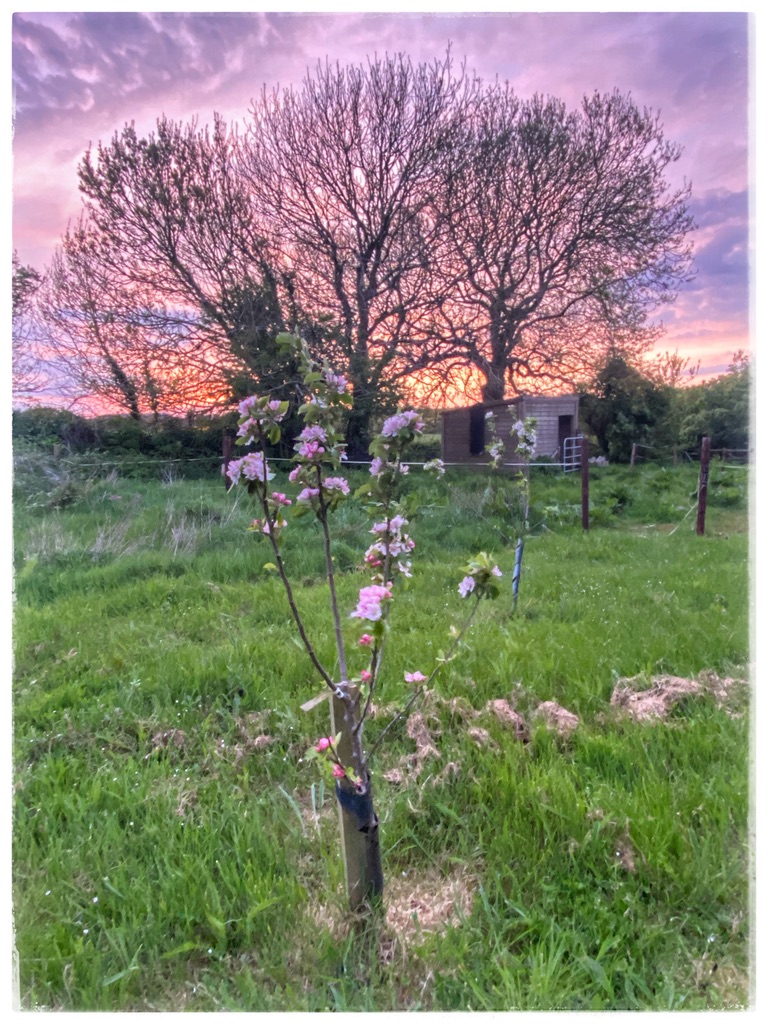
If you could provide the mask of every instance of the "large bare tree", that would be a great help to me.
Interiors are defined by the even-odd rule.
[[[78,224],[67,229],[36,295],[36,303],[50,363],[57,369],[59,393],[75,401],[99,399],[108,407],[120,409],[136,420],[146,413],[174,412],[214,404],[216,393],[224,394],[218,359],[209,345],[207,331],[200,332],[196,312],[163,303],[156,290],[141,282],[129,281],[117,269],[120,254],[83,217]]]
[[[139,137],[133,124],[126,125],[110,142],[86,153],[78,171],[90,227],[104,238],[104,258],[111,259],[110,270],[132,284],[151,289],[165,304],[196,311],[200,328],[207,328],[210,351],[216,354],[224,379],[257,373],[271,360],[273,365],[282,361],[273,343],[276,333],[305,324],[293,301],[290,273],[283,274],[267,244],[263,218],[233,164],[234,135],[216,115],[212,129],[199,129],[195,120],[187,125],[161,117],[147,138]],[[254,347],[256,338],[273,341],[266,357]]]
[[[156,131],[140,139],[132,124],[83,158],[79,175],[90,229],[100,234],[111,271],[133,288],[153,288],[161,305],[194,311],[226,378],[237,392],[254,384],[275,389],[294,375],[271,344],[278,331],[297,330],[350,378],[354,401],[348,439],[350,456],[366,458],[370,417],[386,408],[405,381],[441,388],[465,381],[469,394],[479,378],[485,399],[503,398],[507,388],[539,390],[573,384],[616,344],[642,354],[655,336],[650,313],[674,296],[690,268],[688,184],[673,188],[667,176],[680,151],[665,139],[659,118],[618,93],[590,96],[572,113],[558,100],[540,96],[524,101],[499,82],[485,88],[447,55],[431,64],[414,65],[401,54],[354,66],[321,64],[295,89],[264,90],[252,106],[246,132],[240,136],[216,118],[211,131],[159,119]]]
[[[556,99],[538,96],[524,102],[506,85],[495,84],[488,88],[465,123],[465,136],[447,164],[448,172],[436,196],[442,233],[432,284],[440,304],[433,330],[441,334],[452,360],[471,367],[482,376],[484,400],[503,399],[507,387],[569,384],[620,338],[640,352],[655,338],[646,318],[660,304],[671,300],[689,272],[691,219],[686,208],[690,186],[671,187],[666,176],[680,149],[665,139],[658,117],[617,93],[586,97],[578,111],[570,112]]]
[[[447,170],[442,166],[459,139],[477,84],[461,69],[456,73],[449,53],[443,60],[415,66],[403,55],[375,59],[362,66],[319,65],[297,89],[265,90],[252,106],[249,130],[240,147],[240,161],[258,208],[269,212],[274,245],[290,267],[301,305],[333,323],[336,331],[327,352],[349,375],[354,401],[348,435],[350,457],[367,458],[370,417],[392,398],[391,385],[438,357],[429,328],[431,258],[437,231],[438,192]]]
[[[32,267],[22,263],[18,253],[14,250],[12,258],[12,384],[13,400],[25,403],[35,403],[45,388],[47,380],[40,354],[39,340],[34,313],[35,295],[41,283],[40,274]]]

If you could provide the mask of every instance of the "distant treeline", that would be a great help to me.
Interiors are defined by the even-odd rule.
[[[157,463],[178,462],[185,477],[208,476],[222,464],[224,437],[236,438],[239,413],[235,411],[217,416],[174,417],[164,416],[137,421],[126,415],[110,415],[87,419],[70,411],[45,407],[36,407],[25,410],[14,410],[12,417],[12,434],[14,449],[17,454],[33,452],[74,456],[92,455],[103,460],[104,464],[119,463],[121,471],[137,475],[156,472]],[[440,436],[436,433],[425,434],[413,451],[414,461],[425,461],[440,455]],[[289,439],[272,449],[273,457],[291,458],[294,453]]]

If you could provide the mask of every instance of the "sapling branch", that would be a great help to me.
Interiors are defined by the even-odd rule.
[[[267,499],[267,481],[256,488],[268,528],[267,535],[271,545],[277,569],[283,585],[290,610],[301,640],[314,667],[327,685],[335,691],[336,685],[328,672],[319,660],[313,646],[306,633],[302,618],[295,601],[290,580],[287,574],[277,538],[276,524],[278,516],[276,511],[273,515]]]
[[[318,508],[317,517],[321,524],[323,536],[323,541],[330,600],[340,674],[342,683],[346,683],[348,679],[347,664],[336,590],[330,535],[328,524],[328,506],[325,500],[321,470],[317,465],[316,470],[316,476],[318,492]]]
[[[428,679],[417,688],[403,707],[390,721],[378,736],[368,751],[368,758],[371,759],[386,735],[394,725],[404,717],[415,703],[427,690],[434,679],[445,663],[450,660],[470,626],[477,611],[481,598],[480,594],[476,594],[474,604],[465,622],[455,636],[447,653],[434,667]]]

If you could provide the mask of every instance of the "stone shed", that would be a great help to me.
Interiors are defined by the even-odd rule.
[[[498,436],[505,442],[505,462],[515,462],[514,444],[510,439],[511,428],[516,421],[532,417],[537,420],[537,435],[534,459],[542,456],[562,460],[564,439],[578,435],[579,395],[560,395],[556,396],[518,396],[513,399],[478,404],[468,407],[443,411],[441,419],[442,458],[446,463],[474,465],[481,465],[490,461],[484,447],[491,440],[486,427],[486,413],[493,412]]]

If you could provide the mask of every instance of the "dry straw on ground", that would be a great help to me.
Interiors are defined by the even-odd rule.
[[[611,706],[620,710],[636,722],[647,722],[666,718],[673,707],[688,696],[702,696],[709,693],[715,697],[719,707],[723,707],[746,685],[745,681],[729,677],[721,677],[711,670],[704,670],[694,679],[670,675],[652,676],[648,687],[648,679],[641,675],[617,679],[611,698]]]

